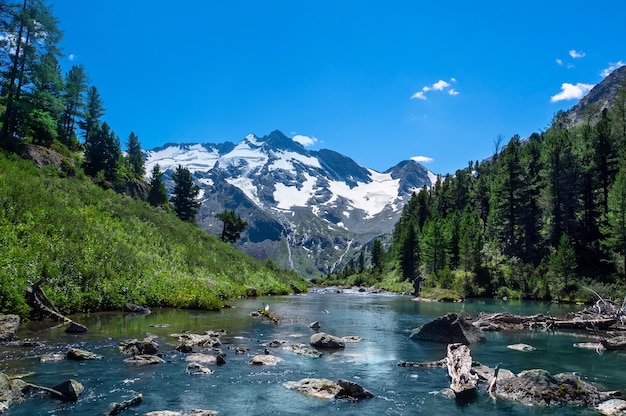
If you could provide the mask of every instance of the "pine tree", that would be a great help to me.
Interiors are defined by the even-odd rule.
[[[607,237],[604,243],[618,255],[622,259],[621,270],[622,276],[626,277],[626,174],[623,169],[617,174],[615,181],[610,190],[608,198],[609,210],[607,217],[607,223],[604,229]]]
[[[383,268],[383,261],[384,251],[382,243],[379,239],[375,239],[372,245],[371,252],[371,257],[372,269],[376,272],[382,272]]]
[[[83,136],[86,142],[88,140],[88,136],[90,132],[92,132],[94,127],[100,123],[100,119],[105,113],[104,105],[98,90],[95,86],[91,86],[87,91],[87,95],[84,114],[82,120],[78,121],[78,125],[83,131]]]
[[[173,194],[170,198],[170,202],[173,204],[175,212],[181,220],[186,221],[193,222],[201,204],[194,199],[199,195],[200,188],[193,182],[191,173],[189,170],[181,165],[180,164],[172,176],[175,184]]]
[[[223,212],[216,214],[216,218],[220,219],[223,223],[223,228],[220,237],[221,241],[231,243],[235,243],[239,239],[241,234],[247,226],[247,222],[243,220],[238,216],[234,210],[224,210]],[[352,258],[352,271],[354,268],[354,261]]]
[[[150,180],[150,188],[147,200],[151,205],[157,207],[164,206],[168,203],[166,189],[162,179],[163,175],[158,164],[156,164],[153,168]]]
[[[138,177],[142,177],[145,173],[142,151],[138,136],[131,132],[128,139],[127,144],[127,158],[131,171]]]
[[[48,54],[60,55],[57,46],[61,38],[57,19],[52,15],[51,10],[42,0],[25,0],[20,4],[5,4],[2,10],[7,12],[2,17],[0,31],[5,35],[2,40],[4,44],[2,50],[7,52],[6,59],[2,61],[3,91],[5,109],[0,137],[0,142],[8,143],[19,132],[27,131],[28,106],[25,102],[24,92],[34,81],[37,64]],[[41,114],[47,110],[41,108],[37,108],[41,113],[33,118],[40,121],[47,117]]]
[[[89,140],[85,143],[86,147],[84,167],[85,173],[94,177],[101,172],[107,180],[115,180],[122,160],[122,155],[119,138],[110,128],[105,121],[102,125],[95,126],[88,138]]]
[[[419,277],[420,257],[420,252],[418,236],[416,229],[416,225],[413,223],[409,223],[405,228],[399,244],[400,245],[399,260],[402,276],[404,280],[412,281]]]
[[[82,116],[85,106],[85,93],[87,90],[87,77],[85,69],[83,65],[74,65],[67,74],[66,77],[63,98],[65,109],[59,128],[60,136],[60,141],[71,148],[77,148],[78,144],[75,128],[77,119]]]

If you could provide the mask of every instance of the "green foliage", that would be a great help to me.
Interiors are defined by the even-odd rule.
[[[168,202],[166,189],[162,179],[163,173],[160,169],[160,167],[157,163],[153,168],[152,173],[149,184],[150,188],[147,200],[149,204],[155,207],[166,206]]]
[[[193,222],[198,209],[201,204],[195,200],[199,193],[199,187],[193,183],[193,179],[189,170],[181,165],[180,164],[172,176],[175,183],[175,186],[170,201],[173,205],[176,213],[180,219],[184,221]]]
[[[0,155],[0,312],[27,313],[28,308],[24,301],[24,288],[30,283],[45,277],[44,292],[63,313],[112,309],[120,309],[124,301],[154,306],[215,309],[222,306],[226,299],[243,296],[252,288],[260,295],[291,293],[290,283],[306,290],[305,281],[291,272],[268,267],[169,213],[154,209],[147,204],[96,186],[89,181],[77,178],[60,178],[55,168],[40,171],[30,162]]]
[[[88,139],[85,144],[86,148],[84,167],[85,173],[95,177],[100,171],[106,180],[113,181],[116,179],[121,163],[122,154],[119,139],[115,133],[111,129],[107,122],[100,125],[96,125],[88,136]]]
[[[247,222],[243,220],[236,214],[234,210],[225,210],[224,211],[214,216],[223,222],[223,226],[222,231],[220,235],[220,240],[224,242],[231,243],[235,243],[239,239],[241,234],[247,226]]]
[[[143,157],[141,147],[138,136],[137,137],[132,131],[129,136],[128,140],[126,144],[127,148],[127,154],[126,158],[128,162],[131,171],[135,176],[139,178],[143,177],[145,171],[143,161]]]

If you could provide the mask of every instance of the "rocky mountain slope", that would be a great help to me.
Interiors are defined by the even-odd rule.
[[[590,116],[594,119],[598,118],[602,110],[609,107],[614,103],[620,89],[626,82],[626,66],[622,66],[612,72],[602,81],[593,87],[586,96],[583,97],[579,102],[566,112],[566,119],[570,127],[583,121]]]
[[[219,234],[222,224],[214,215],[226,209],[232,209],[249,224],[237,246],[258,259],[270,259],[280,267],[292,269],[305,276],[314,277],[331,271],[344,264],[360,249],[374,238],[391,232],[404,204],[414,192],[425,186],[431,186],[437,177],[415,161],[404,161],[382,173],[364,167],[348,157],[331,150],[310,151],[279,131],[275,131],[261,138],[251,134],[236,144],[228,142],[220,144],[171,144],[146,152],[146,171],[150,172],[156,163],[161,167],[168,190],[172,190],[171,174],[179,164],[188,168],[201,189],[200,199],[202,204],[196,220],[201,228],[212,234]]]

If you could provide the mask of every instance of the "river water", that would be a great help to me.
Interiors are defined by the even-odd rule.
[[[429,361],[444,358],[446,345],[408,339],[412,329],[448,312],[506,311],[524,314],[545,313],[560,316],[581,307],[541,303],[477,300],[457,304],[416,302],[405,296],[328,290],[293,296],[259,298],[235,301],[232,308],[217,312],[158,309],[145,316],[134,316],[117,313],[100,313],[72,317],[91,329],[86,335],[68,335],[60,328],[43,328],[35,324],[24,326],[17,335],[22,339],[37,340],[45,344],[39,347],[0,347],[0,370],[12,374],[33,372],[23,379],[32,383],[51,387],[72,377],[84,385],[85,391],[76,403],[65,403],[45,396],[33,398],[11,408],[7,415],[104,415],[111,403],[126,400],[142,392],[143,402],[121,414],[138,415],[157,410],[184,411],[194,409],[218,410],[221,415],[297,415],[320,414],[363,415],[481,415],[490,414],[523,415],[593,415],[592,410],[570,407],[535,409],[504,400],[494,400],[482,392],[474,403],[460,405],[438,392],[449,385],[446,369],[421,369],[396,366],[400,361]],[[527,369],[542,368],[554,373],[572,371],[606,391],[626,388],[626,353],[593,351],[573,347],[574,343],[593,340],[582,332],[527,331],[512,333],[488,333],[486,342],[472,346],[472,359],[493,367],[498,363],[516,373]],[[225,330],[222,341],[227,363],[208,375],[186,375],[184,356],[173,349],[178,343],[171,335],[185,330],[197,333]],[[303,396],[284,387],[283,383],[311,377],[355,381],[374,394],[375,398],[355,403],[344,401],[324,401]],[[307,344],[312,331],[308,325],[319,320],[323,332],[339,336],[359,336],[362,342],[346,344],[345,350],[324,354],[320,357],[301,356],[282,348],[266,347],[271,340]],[[119,342],[134,338],[143,339],[148,334],[156,335],[166,363],[148,366],[125,364],[118,348]],[[102,361],[68,361],[40,362],[40,356],[51,353],[65,353],[71,345],[103,355]],[[247,363],[253,355],[262,354],[266,348],[285,361],[271,367],[253,367]],[[250,316],[250,312],[266,305],[282,320],[277,325]],[[507,344],[524,343],[537,347],[537,351],[521,352],[506,349]],[[248,354],[237,355],[233,350],[238,346],[248,348]],[[150,326],[167,324],[167,328]]]

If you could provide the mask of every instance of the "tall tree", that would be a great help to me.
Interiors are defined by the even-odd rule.
[[[384,250],[382,243],[379,239],[375,239],[372,245],[371,252],[371,257],[372,269],[376,272],[381,272],[383,268],[383,264]]]
[[[519,136],[514,136],[509,143],[503,150],[494,165],[494,174],[490,185],[490,209],[487,223],[489,239],[495,238],[502,243],[502,248],[505,253],[511,255],[517,253],[518,244],[520,233],[522,213],[520,209],[522,197],[522,168],[519,157],[520,149],[520,141]]]
[[[247,226],[247,222],[243,220],[238,216],[234,210],[224,210],[224,211],[215,215],[219,219],[223,222],[223,226],[220,238],[221,241],[231,243],[235,243],[239,239],[241,234]],[[351,262],[354,262],[353,258]]]
[[[88,136],[95,126],[100,123],[100,119],[104,116],[105,112],[103,101],[98,90],[95,86],[88,87],[85,109],[82,120],[78,120],[78,125],[83,131],[83,136],[86,142],[88,140]]]
[[[60,55],[57,46],[61,38],[57,20],[52,14],[50,9],[43,0],[25,0],[19,4],[14,3],[8,4],[4,7],[0,30],[3,34],[4,49],[7,53],[5,58],[2,62],[3,88],[2,96],[5,107],[2,129],[0,131],[0,141],[6,142],[13,138],[25,122],[28,113],[25,108],[23,92],[32,86],[37,59],[49,53]]]
[[[77,119],[82,116],[85,108],[85,93],[87,90],[87,77],[85,69],[83,65],[74,65],[66,75],[65,86],[63,97],[65,108],[60,127],[60,140],[69,147],[76,147],[78,143],[75,128]]]
[[[199,195],[200,189],[194,182],[190,171],[181,165],[180,164],[172,176],[175,184],[173,194],[170,198],[170,202],[173,204],[175,212],[181,220],[186,221],[193,222],[201,204],[194,199]]]
[[[606,226],[604,230],[607,235],[605,244],[617,254],[622,259],[621,270],[622,275],[626,280],[626,173],[622,168],[617,175],[615,181],[612,186],[608,197],[609,209]]]
[[[153,206],[164,206],[168,203],[166,189],[162,179],[163,175],[158,164],[153,167],[151,174],[150,183],[150,188],[147,200]]]
[[[405,280],[412,281],[418,277],[420,264],[420,252],[418,236],[415,223],[409,223],[405,228],[399,244],[400,244],[399,261],[403,279]]]
[[[132,131],[129,136],[126,144],[127,148],[127,158],[131,171],[137,176],[142,178],[145,173],[142,151],[138,136],[137,137]]]
[[[119,137],[110,128],[109,124],[105,122],[95,127],[93,133],[89,136],[89,140],[85,143],[86,147],[84,167],[85,171],[88,175],[95,176],[102,172],[105,178],[109,180],[115,180],[119,168],[122,160],[122,155]]]
[[[543,148],[543,173],[546,182],[543,198],[545,205],[545,218],[543,222],[546,227],[545,231],[552,246],[557,247],[562,234],[573,235],[578,225],[576,215],[578,211],[578,201],[579,189],[578,185],[580,174],[578,160],[574,157],[570,136],[568,130],[560,129],[557,115],[556,127],[548,132]]]

